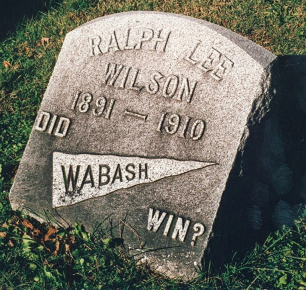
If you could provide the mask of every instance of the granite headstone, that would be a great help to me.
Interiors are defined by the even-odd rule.
[[[208,243],[218,208],[237,154],[243,148],[248,135],[248,124],[255,123],[265,115],[271,99],[271,65],[277,57],[260,46],[226,29],[208,22],[174,14],[150,12],[130,12],[102,17],[89,22],[68,33],[66,37],[44,97],[10,194],[10,198],[13,209],[30,209],[34,212],[48,211],[72,224],[75,220],[90,229],[107,217],[112,220],[113,234],[122,237],[128,251],[150,265],[152,269],[171,277],[181,277],[188,279],[194,277]]]

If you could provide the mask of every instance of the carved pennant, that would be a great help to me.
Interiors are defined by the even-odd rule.
[[[76,155],[54,152],[53,157],[53,207],[68,206],[91,198],[103,196],[111,193],[117,190],[127,188],[141,184],[154,182],[161,179],[182,174],[194,170],[217,164],[212,162],[192,161],[184,161],[162,158],[125,157],[113,155],[103,155],[81,154]]]

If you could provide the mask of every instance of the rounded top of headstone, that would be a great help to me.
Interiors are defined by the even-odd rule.
[[[184,30],[187,26],[192,28],[194,36],[196,36],[201,26],[204,26],[227,38],[245,51],[263,67],[265,67],[271,63],[276,57],[274,54],[243,36],[236,33],[228,29],[213,23],[200,19],[184,15],[174,13],[150,11],[133,11],[129,12],[123,12],[100,17],[90,21],[82,25],[70,32],[70,33],[91,25],[96,24],[103,25],[104,22],[114,21],[115,23],[127,21],[132,24],[143,23],[157,23],[161,28],[165,25],[173,25],[173,29],[180,31]]]

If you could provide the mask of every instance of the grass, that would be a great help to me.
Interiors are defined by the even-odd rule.
[[[256,1],[220,0],[191,1],[187,0],[165,0],[136,1],[126,0],[113,1],[91,0],[64,0],[58,5],[39,15],[20,24],[15,32],[0,42],[0,163],[2,171],[0,181],[0,289],[132,289],[187,289],[306,289],[306,227],[305,216],[301,216],[292,229],[286,229],[271,234],[263,246],[258,246],[242,260],[235,259],[220,269],[211,269],[208,264],[198,278],[187,284],[173,280],[168,280],[151,273],[147,269],[137,266],[136,262],[125,257],[119,242],[112,238],[102,225],[90,234],[79,225],[66,229],[60,227],[55,230],[48,222],[42,225],[30,218],[11,210],[8,200],[8,191],[11,185],[28,138],[37,112],[66,33],[78,26],[94,18],[118,12],[141,10],[149,10],[171,12],[191,16],[218,24],[230,29],[250,39],[278,55],[299,55],[306,54],[306,0],[292,0],[284,2],[280,0]]]
[[[60,227],[56,229],[48,223],[42,224],[19,213],[13,212],[9,205],[7,193],[2,192],[0,198],[1,213],[0,218],[0,260],[1,264],[0,273],[0,289],[306,289],[306,273],[305,269],[306,257],[306,215],[302,216],[292,229],[286,229],[272,233],[263,246],[258,246],[242,260],[238,261],[234,259],[232,263],[224,265],[221,269],[210,269],[209,265],[201,272],[197,278],[187,284],[180,281],[164,279],[143,267],[137,266],[137,262],[126,257],[119,241],[111,238],[108,232],[104,229],[102,224],[91,233],[86,232],[84,228],[77,224],[67,229]]]

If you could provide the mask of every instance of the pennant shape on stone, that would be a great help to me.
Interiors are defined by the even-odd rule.
[[[127,188],[141,184],[154,182],[167,177],[179,175],[194,170],[203,168],[212,165],[217,165],[213,162],[193,161],[184,161],[165,158],[126,157],[113,155],[73,154],[68,154],[57,152],[53,152],[53,207],[68,206],[91,198],[100,197],[121,189]]]

